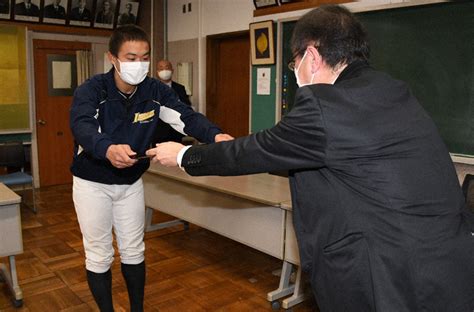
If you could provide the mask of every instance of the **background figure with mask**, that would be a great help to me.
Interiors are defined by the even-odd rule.
[[[163,59],[157,63],[157,71],[158,79],[169,87],[177,94],[180,101],[187,105],[191,106],[191,103],[187,94],[184,86],[172,80],[172,76],[174,71],[171,63],[167,60]],[[172,141],[177,142],[181,142],[184,136],[180,133],[175,130],[169,125],[163,122],[159,122],[156,131],[154,139],[154,143],[161,142]]]

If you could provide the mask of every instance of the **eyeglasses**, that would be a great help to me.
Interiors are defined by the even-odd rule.
[[[296,61],[297,60],[295,60],[297,56],[301,54],[302,51],[298,51],[298,52],[293,55],[293,56],[287,64],[289,70],[291,71],[295,71]],[[318,49],[320,47],[318,46],[313,46]]]
[[[300,55],[302,51],[300,50],[293,54],[292,58],[290,60],[287,64],[289,70],[291,71],[295,71],[296,61],[296,57]]]
[[[290,60],[287,64],[289,70],[291,71],[295,71],[295,66],[296,62],[295,59],[298,55],[299,54],[295,54]]]

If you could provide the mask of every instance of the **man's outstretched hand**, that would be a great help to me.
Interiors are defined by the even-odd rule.
[[[177,158],[179,153],[185,146],[179,143],[173,142],[166,142],[157,144],[155,148],[150,149],[146,151],[146,155],[151,157],[151,162],[154,163],[158,162],[162,165],[169,167],[173,167],[178,166],[178,160]],[[219,142],[232,140],[234,139],[231,135],[221,133],[215,136],[215,142]]]
[[[146,151],[146,156],[154,156],[151,158],[151,162],[154,163],[158,162],[163,165],[167,167],[173,167],[177,166],[177,156],[179,152],[184,146],[182,144],[174,142],[167,142],[163,143],[157,144],[155,148],[150,149]]]

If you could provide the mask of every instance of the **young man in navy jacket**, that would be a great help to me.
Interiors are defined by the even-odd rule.
[[[131,311],[142,311],[145,280],[144,247],[144,197],[141,176],[149,166],[149,159],[141,157],[149,147],[159,119],[169,124],[176,130],[184,134],[188,134],[206,143],[232,139],[203,116],[178,100],[177,96],[169,87],[155,79],[147,77],[149,66],[150,44],[147,36],[141,28],[133,25],[126,25],[116,29],[110,38],[108,55],[113,67],[108,73],[96,75],[76,89],[70,114],[70,125],[75,141],[74,159],[71,168],[73,175],[73,198],[82,234],[86,258],[86,270],[89,287],[101,311],[113,311],[111,288],[111,272],[110,267],[114,258],[112,227],[114,229],[120,254],[122,273],[126,282],[130,300]]]

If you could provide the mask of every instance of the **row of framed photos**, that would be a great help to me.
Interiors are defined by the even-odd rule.
[[[140,5],[140,0],[0,0],[0,20],[11,20],[15,21],[63,25],[72,26],[112,29],[118,26],[128,24],[136,24]]]

